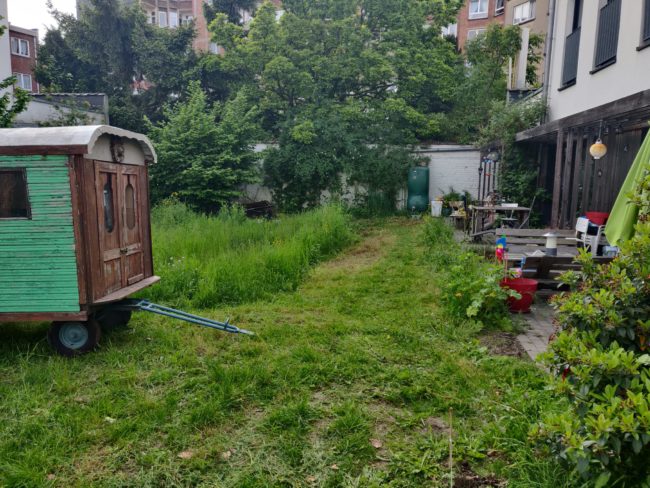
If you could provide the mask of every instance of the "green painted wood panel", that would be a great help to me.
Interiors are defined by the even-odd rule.
[[[31,219],[0,219],[0,312],[79,312],[79,297],[68,162],[67,156],[32,156],[14,157],[2,156],[0,160],[0,168],[25,168],[31,209]]]

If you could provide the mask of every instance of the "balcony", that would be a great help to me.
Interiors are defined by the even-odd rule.
[[[577,71],[579,55],[580,37],[581,31],[579,28],[566,37],[561,89],[575,84],[577,77]]]
[[[592,73],[612,64],[616,61],[620,24],[621,4],[621,0],[610,0],[605,6],[601,8],[599,17],[597,42],[594,66]]]

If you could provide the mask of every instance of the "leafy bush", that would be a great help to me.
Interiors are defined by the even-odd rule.
[[[650,486],[650,472],[647,461],[650,451],[650,321],[650,173],[643,182],[637,202],[640,212],[640,219],[635,236],[623,246],[621,256],[608,266],[597,267],[585,253],[579,259],[585,267],[583,277],[576,292],[560,298],[558,320],[562,330],[545,357],[546,363],[556,375],[555,390],[569,399],[572,408],[560,414],[548,416],[544,422],[533,429],[533,438],[546,445],[562,460],[570,465],[594,486]],[[575,283],[575,275],[568,275],[568,281]]]
[[[506,301],[511,292],[499,286],[503,276],[503,267],[486,261],[482,256],[465,249],[454,241],[452,228],[440,219],[430,219],[425,226],[424,235],[429,248],[429,258],[439,279],[440,299],[450,319],[457,321],[475,320],[485,327],[504,325],[508,320]]]
[[[195,213],[181,203],[168,201],[154,209],[152,222],[153,244],[156,271],[162,278],[161,283],[147,292],[149,298],[172,304],[206,308],[224,303],[239,303],[267,297],[276,292],[294,290],[315,263],[335,254],[353,241],[349,216],[339,207],[332,206],[272,221],[247,220],[240,207],[225,208],[218,216],[212,217]]]

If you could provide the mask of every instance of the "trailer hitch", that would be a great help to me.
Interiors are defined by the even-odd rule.
[[[255,335],[253,332],[239,328],[229,323],[229,319],[224,322],[220,322],[202,317],[161,305],[152,303],[147,300],[141,299],[125,299],[110,306],[111,309],[118,311],[142,311],[149,312],[183,321],[201,326],[235,334]]]

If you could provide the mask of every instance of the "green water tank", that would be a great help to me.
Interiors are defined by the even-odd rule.
[[[408,181],[408,190],[407,211],[423,212],[427,210],[429,203],[429,167],[416,167],[409,170]]]

